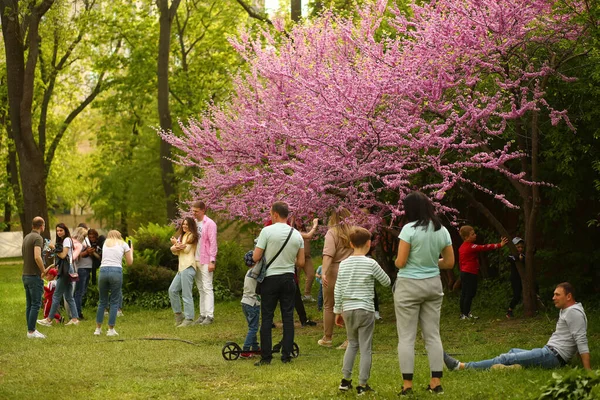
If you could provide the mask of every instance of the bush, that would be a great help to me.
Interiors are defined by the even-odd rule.
[[[244,263],[244,255],[248,249],[242,248],[240,244],[234,241],[223,241],[218,243],[217,265],[214,276],[215,298],[217,298],[217,286],[221,292],[220,298],[230,298],[235,295],[242,295],[244,276],[248,269]]]
[[[590,400],[600,398],[600,370],[592,371],[577,369],[573,369],[562,375],[556,372],[552,374],[553,378],[553,382],[543,387],[543,391],[538,400],[563,399],[568,400],[572,399],[583,400]]]
[[[136,251],[136,258],[142,259],[145,264],[156,266],[162,266],[176,271],[178,266],[178,261],[177,256],[173,255],[170,249],[171,245],[170,239],[175,233],[174,227],[168,226],[163,226],[156,224],[150,223],[145,227],[141,226],[135,233],[133,237]]]
[[[132,265],[125,268],[124,285],[125,289],[124,292],[151,292],[149,293],[163,292],[167,291],[175,275],[175,272],[167,268],[147,264],[145,260],[138,260],[136,259]]]
[[[171,307],[169,295],[167,290],[160,292],[143,292],[134,290],[132,291],[127,291],[123,293],[123,298],[124,304],[131,305],[136,305],[141,307],[145,309],[163,309]]]

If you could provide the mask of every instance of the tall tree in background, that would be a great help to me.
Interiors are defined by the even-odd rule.
[[[169,68],[171,37],[171,28],[181,0],[172,0],[170,6],[168,0],[155,0],[159,11],[159,41],[157,74],[158,78],[158,111],[161,130],[171,131],[173,126],[170,112],[169,97]],[[177,214],[176,189],[176,183],[173,166],[171,160],[171,145],[163,141],[160,146],[160,159],[162,182],[166,199],[167,218],[171,220],[175,219]]]
[[[30,3],[26,10],[21,10],[19,0],[0,0],[0,15],[4,40],[6,59],[8,95],[11,122],[10,138],[14,140],[19,159],[20,174],[23,199],[23,214],[21,222],[24,233],[34,217],[39,215],[48,221],[48,210],[46,194],[46,178],[44,160],[44,153],[34,138],[33,130],[32,106],[34,97],[35,77],[35,72],[38,62],[40,36],[39,31],[40,21],[53,4],[55,0],[44,0],[40,4]]]
[[[109,59],[117,53],[120,45],[112,40],[109,23],[100,16],[103,4],[94,0],[46,0],[40,3],[3,0],[0,5],[6,57],[8,96],[10,111],[10,139],[14,141],[18,160],[18,169],[15,174],[11,158],[11,179],[19,179],[20,186],[13,184],[14,196],[18,206],[22,206],[19,213],[24,233],[28,228],[34,216],[40,215],[48,220],[47,182],[56,151],[69,126],[91,103],[106,86],[105,76],[110,65]],[[102,42],[91,44],[95,35],[102,36]],[[61,75],[69,75],[71,79],[60,79]],[[19,7],[27,4],[25,10]]]

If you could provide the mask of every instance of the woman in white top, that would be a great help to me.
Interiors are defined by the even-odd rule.
[[[175,315],[175,327],[184,327],[193,325],[194,319],[194,303],[192,290],[195,279],[197,263],[196,265],[195,255],[198,239],[197,231],[198,233],[197,225],[194,219],[190,217],[186,217],[182,221],[176,236],[171,238],[172,245],[171,250],[179,259],[178,271],[171,284],[169,289],[169,293],[172,309]],[[183,315],[182,313],[180,295],[183,299]]]
[[[74,272],[72,264],[72,250],[73,244],[69,230],[63,222],[56,225],[56,246],[51,246],[55,251],[56,259],[55,263],[58,268],[58,277],[56,281],[56,288],[53,297],[52,305],[48,317],[37,321],[40,325],[51,326],[52,324],[51,316],[55,315],[60,305],[60,301],[64,295],[65,300],[73,314],[77,314],[76,307],[73,296],[73,292],[69,273]],[[80,322],[76,315],[72,315],[73,318],[65,325],[76,325]]]
[[[83,300],[86,294],[92,266],[92,260],[91,256],[94,250],[90,245],[90,243],[87,237],[88,233],[87,229],[83,227],[79,227],[74,230],[73,235],[74,246],[73,257],[79,279],[76,283],[74,297],[79,319],[83,319],[82,308]]]
[[[102,259],[99,271],[98,285],[100,298],[96,318],[96,322],[97,326],[94,335],[100,335],[104,316],[104,311],[110,303],[107,337],[119,335],[114,328],[116,322],[117,312],[121,296],[123,277],[122,260],[124,256],[128,266],[133,263],[133,251],[128,244],[124,242],[120,232],[116,230],[110,230],[108,234],[102,250]]]

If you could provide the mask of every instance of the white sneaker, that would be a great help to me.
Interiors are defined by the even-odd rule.
[[[379,311],[375,311],[375,319],[378,320],[382,320],[382,316],[381,318]]]
[[[102,332],[101,329],[102,328],[96,328],[94,332],[94,335],[99,336],[100,336]]]
[[[118,310],[116,316],[119,317],[123,317],[124,315],[122,311],[123,310]]]
[[[302,299],[305,303],[306,301],[310,302],[314,302],[316,300],[310,295],[304,295],[303,294]]]
[[[110,329],[109,328],[106,335],[109,336],[116,336],[120,335],[114,330],[114,328]]]
[[[79,320],[75,319],[71,319],[70,321],[65,324],[66,325],[79,325]]]
[[[52,326],[52,322],[44,318],[44,319],[37,320],[37,323],[41,325],[49,327]]]
[[[45,339],[46,337],[46,335],[45,335],[40,332],[36,330],[34,332],[30,333],[28,332],[27,334],[27,338],[34,338]]]
[[[180,324],[175,327],[179,328],[186,327],[194,325],[194,321],[191,319],[186,319],[182,321],[181,324]]]

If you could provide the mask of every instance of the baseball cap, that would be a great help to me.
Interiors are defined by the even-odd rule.
[[[516,245],[520,243],[521,242],[525,242],[522,238],[518,237],[514,237],[512,240],[513,244]]]

